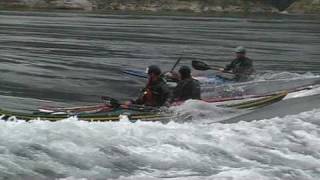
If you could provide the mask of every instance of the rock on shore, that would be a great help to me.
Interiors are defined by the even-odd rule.
[[[320,14],[320,0],[301,0],[294,2],[287,10],[288,12],[304,14]]]

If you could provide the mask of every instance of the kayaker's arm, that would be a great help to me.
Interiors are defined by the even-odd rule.
[[[234,60],[229,64],[224,67],[226,68],[222,68],[222,72],[227,72],[233,69],[234,67],[235,69],[235,60]]]

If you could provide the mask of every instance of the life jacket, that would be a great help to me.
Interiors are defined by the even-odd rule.
[[[201,99],[200,86],[199,81],[192,78],[186,78],[188,79],[181,80],[178,84],[174,90],[173,95],[175,97],[173,97],[175,101],[184,101],[190,99]]]
[[[152,90],[152,82],[150,79],[149,81],[145,89],[144,88],[142,99],[145,105],[150,106],[156,106],[157,102],[156,98]]]
[[[150,88],[146,88],[144,92],[143,93],[143,101],[145,105],[150,106],[155,106],[156,104],[156,100],[154,94],[153,94],[151,89]]]

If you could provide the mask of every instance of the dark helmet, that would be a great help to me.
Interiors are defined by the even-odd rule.
[[[181,76],[181,78],[186,78],[191,77],[191,69],[187,66],[181,66],[179,70],[179,72]]]
[[[156,75],[160,75],[161,74],[161,70],[158,66],[154,65],[150,65],[147,69],[147,73],[149,74],[154,73]]]

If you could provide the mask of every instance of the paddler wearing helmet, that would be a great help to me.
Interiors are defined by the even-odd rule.
[[[200,85],[199,81],[191,77],[191,69],[187,66],[181,66],[178,72],[179,72],[180,79],[177,85],[173,91],[173,96],[172,101],[184,101],[190,99],[199,99],[201,98],[200,91]]]
[[[252,73],[254,72],[253,64],[252,60],[247,57],[246,54],[246,49],[242,46],[238,46],[235,50],[236,58],[229,64],[224,68],[220,69],[223,72],[231,72],[236,75],[234,79],[237,81],[247,81]]]
[[[148,75],[148,81],[145,87],[142,91],[142,93],[138,99],[134,101],[132,101],[132,103],[137,104],[158,107],[165,105],[170,95],[170,92],[165,80],[161,77],[161,70],[158,66],[154,65],[152,65],[148,67],[146,71]]]

